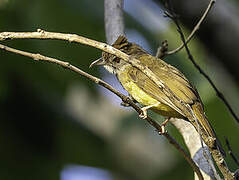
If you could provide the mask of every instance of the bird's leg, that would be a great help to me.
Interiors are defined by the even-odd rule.
[[[166,118],[165,120],[161,125],[161,130],[160,134],[164,134],[166,132],[165,127],[169,121],[170,119],[170,117]]]
[[[139,116],[140,118],[145,119],[147,118],[147,110],[160,104],[162,103],[159,102],[157,103],[152,105],[146,106],[140,109],[143,111],[139,114]]]

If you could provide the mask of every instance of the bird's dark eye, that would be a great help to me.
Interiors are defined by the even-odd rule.
[[[114,62],[119,63],[120,62],[120,58],[116,57],[113,59]]]

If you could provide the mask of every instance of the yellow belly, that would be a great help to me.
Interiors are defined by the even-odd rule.
[[[128,78],[127,73],[121,73],[118,77],[122,85],[125,89],[136,101],[145,106],[153,105],[158,103],[159,101],[155,99],[146,93],[140,88],[132,81]],[[168,117],[173,117],[182,118],[183,116],[173,109],[167,105],[162,103],[151,108],[153,111],[161,115]]]

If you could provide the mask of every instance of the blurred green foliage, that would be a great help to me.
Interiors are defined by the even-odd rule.
[[[89,91],[93,101],[99,99],[98,90],[92,82],[76,74],[55,65],[36,62],[28,58],[6,52],[0,50],[0,153],[0,179],[8,180],[17,179],[31,180],[52,179],[59,179],[61,171],[66,164],[75,164],[93,166],[108,169],[114,175],[115,179],[138,179],[139,177],[132,172],[126,170],[117,163],[111,142],[94,131],[75,117],[67,112],[65,102],[65,97],[71,85],[77,83]],[[38,28],[49,31],[74,33],[101,41],[105,41],[103,14],[103,1],[87,0],[76,1],[70,0],[40,0],[9,0],[0,2],[0,31],[34,31]],[[13,40],[4,42],[8,46],[27,51],[57,58],[61,60],[68,61],[85,71],[95,75],[101,75],[97,70],[88,68],[91,61],[97,59],[102,53],[98,50],[78,44],[60,41],[51,40]],[[221,101],[217,99],[215,95],[209,95],[213,97],[205,103],[206,112],[219,137],[223,140],[223,136],[227,136],[236,152],[239,148],[237,127]],[[125,15],[126,27],[135,29],[143,35],[151,44],[155,51],[159,40],[168,39],[171,50],[177,46],[175,40],[177,36],[174,26],[170,26],[169,31],[156,34],[149,32],[147,28],[138,23],[128,15]],[[203,79],[186,59],[185,51],[169,57],[164,60],[182,69],[200,90],[214,93],[208,84],[202,83]],[[177,159],[171,169],[155,174],[151,177],[142,179],[176,179],[180,177],[184,179],[192,179],[193,173],[190,167],[176,150],[171,150]],[[124,118],[116,129],[119,135],[134,126],[144,129],[149,125],[138,119],[136,113]],[[210,58],[200,40],[196,39],[190,46],[195,57],[202,66],[208,68],[205,59]],[[169,126],[170,133],[183,145],[183,141],[175,128]],[[237,165],[227,156],[229,166],[235,169]],[[208,94],[203,92],[203,100],[207,98]],[[113,141],[118,142],[116,134]],[[95,110],[88,107],[89,112]],[[181,41],[177,39],[177,44]],[[148,131],[153,131],[151,127]]]

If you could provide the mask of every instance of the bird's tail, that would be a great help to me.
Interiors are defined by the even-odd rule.
[[[192,107],[193,112],[197,119],[199,124],[200,124],[201,127],[202,125],[203,130],[207,133],[208,137],[216,138],[216,144],[218,149],[222,154],[224,156],[226,155],[224,150],[223,149],[219,140],[217,137],[215,132],[209,122],[205,114],[204,115],[204,110],[201,104],[202,103],[197,102],[193,104]]]

